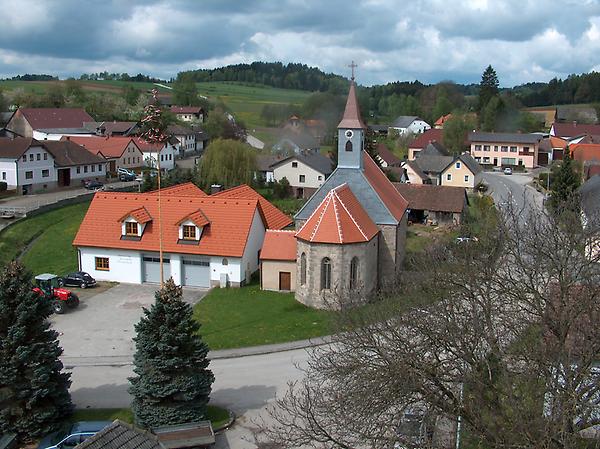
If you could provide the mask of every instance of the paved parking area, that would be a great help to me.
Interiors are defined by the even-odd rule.
[[[134,335],[134,324],[138,322],[142,314],[142,308],[150,306],[154,301],[154,294],[158,286],[151,285],[118,284],[111,287],[105,284],[91,289],[71,289],[80,296],[81,301],[78,308],[69,311],[63,315],[52,315],[51,320],[53,328],[59,332],[61,345],[64,350],[62,359],[65,365],[79,364],[88,361],[96,363],[103,360],[107,363],[122,363],[131,359],[135,349],[132,339]],[[185,288],[184,299],[192,305],[196,303],[207,293],[208,289]]]

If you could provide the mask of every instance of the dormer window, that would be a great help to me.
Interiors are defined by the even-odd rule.
[[[178,223],[179,227],[179,233],[178,244],[188,244],[196,245],[200,244],[200,240],[205,229],[210,223],[208,219],[201,210],[198,210],[185,217]]]
[[[182,227],[182,231],[183,239],[186,240],[195,240],[197,234],[196,230],[196,226],[192,225],[183,225]]]
[[[136,222],[126,222],[125,225],[125,235],[128,236],[138,236],[138,223]]]

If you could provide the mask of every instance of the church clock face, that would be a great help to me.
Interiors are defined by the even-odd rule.
[[[345,132],[345,136],[349,139],[351,139],[353,136],[353,132],[352,130],[348,130]]]

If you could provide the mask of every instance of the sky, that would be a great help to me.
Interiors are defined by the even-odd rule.
[[[502,87],[507,87],[532,81],[547,81],[555,77],[564,78],[570,74],[600,70],[600,0],[235,0],[0,0],[2,23],[0,27],[0,78],[27,73],[47,73],[64,78],[92,72],[142,73],[167,79],[175,77],[178,71],[260,61],[299,62],[345,76],[350,76],[349,63],[356,61],[356,81],[364,85],[383,84],[388,82],[418,80],[428,83],[450,80],[461,83],[479,82],[483,71],[490,63],[496,70]]]

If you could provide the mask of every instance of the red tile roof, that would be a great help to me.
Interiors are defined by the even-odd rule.
[[[295,235],[295,231],[275,230],[267,230],[265,236],[260,255],[260,260],[270,260],[295,261],[297,256],[297,247]]]
[[[576,144],[569,146],[569,149],[571,154],[571,158],[580,162],[592,161],[593,160],[600,161],[600,144]]]
[[[378,155],[382,160],[386,162],[388,166],[399,166],[402,161],[388,149],[386,145],[380,142],[377,146],[376,151]]]
[[[206,216],[202,211],[203,210],[198,209],[198,210],[185,217],[177,223],[178,225],[188,220],[192,221],[196,226],[201,227],[208,225],[210,222],[208,218]]]
[[[84,122],[91,122],[95,120],[83,109],[79,108],[19,108],[20,112],[30,125],[34,129],[61,128],[82,128]]]
[[[161,199],[163,250],[168,253],[174,253],[242,257],[248,238],[254,215],[258,207],[258,199],[236,199],[205,197],[182,197],[172,196]],[[125,249],[141,251],[159,251],[158,225],[159,219],[158,197],[144,194],[112,192],[110,193],[96,193],[73,242],[74,246]],[[178,244],[179,236],[179,221],[201,209],[211,224],[204,229],[199,245],[188,245]],[[147,224],[139,241],[121,240],[121,225],[119,219],[132,211],[143,207],[154,219]]]
[[[555,122],[553,125],[554,130],[554,134],[559,137],[569,137],[580,136],[586,134],[596,135],[600,134],[600,124],[593,125],[589,124],[565,123]]]
[[[553,148],[562,148],[562,149],[566,148],[567,144],[568,144],[567,141],[559,137],[551,136],[549,140],[552,147]]]
[[[69,140],[78,144],[84,147],[93,154],[100,154],[107,158],[117,158],[121,157],[127,147],[132,140],[130,137],[90,137],[70,136],[68,137],[64,137],[60,140]]]
[[[127,213],[123,216],[117,221],[121,222],[130,217],[134,218],[138,223],[144,224],[152,221],[152,217],[149,213],[146,208],[142,206],[142,207],[138,208]]]
[[[399,191],[402,196],[407,199],[408,203],[410,209],[440,212],[463,213],[466,207],[467,199],[466,190],[461,187],[456,187],[422,184],[414,184],[394,183],[395,188]]]
[[[368,242],[380,231],[369,216],[351,190],[348,184],[344,183],[330,191],[299,231],[296,233],[296,237],[309,242],[342,244],[364,242]]]
[[[365,129],[367,129],[362,119],[359,108],[358,100],[356,94],[354,81],[351,81],[350,87],[345,108],[344,114],[342,119],[337,128]]]
[[[202,107],[196,106],[171,106],[170,110],[171,110],[172,113],[177,114],[199,114],[203,111]]]
[[[151,144],[139,137],[134,137],[133,140],[143,153],[144,152],[157,152],[161,150],[164,146],[165,145],[157,144]]]
[[[161,188],[161,196],[185,196],[200,197],[204,197],[208,196],[207,194],[194,184],[192,182],[188,182],[169,187]],[[145,193],[146,195],[157,196],[158,194],[158,190],[154,190]]]
[[[257,199],[263,215],[267,223],[267,229],[282,229],[291,224],[292,222],[291,218],[282,212],[252,188],[245,184],[210,195],[211,197],[232,198]]]
[[[367,153],[363,151],[363,156],[364,174],[368,181],[382,201],[396,220],[400,221],[405,213],[408,206],[408,202],[396,189],[392,183]]]
[[[452,114],[450,112],[449,114],[443,115],[436,120],[434,124],[434,126],[443,126],[445,122],[451,118],[452,116]]]
[[[432,128],[419,135],[410,145],[409,143],[409,148],[418,149],[423,149],[430,143],[434,141],[439,142],[443,144],[443,129],[438,129]]]

